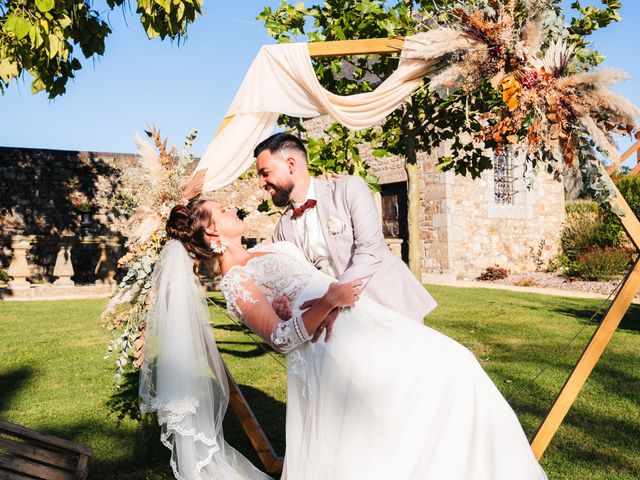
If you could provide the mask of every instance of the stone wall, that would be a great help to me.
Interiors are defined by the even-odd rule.
[[[511,272],[534,271],[539,268],[544,268],[557,252],[565,216],[563,184],[554,180],[550,175],[541,172],[530,190],[525,187],[524,182],[516,177],[516,191],[512,205],[500,205],[495,203],[493,192],[493,171],[487,171],[478,179],[449,175],[447,181],[451,185],[452,197],[445,214],[448,233],[449,268],[458,278],[471,279],[476,277],[489,266],[496,265],[507,268]]]
[[[125,219],[108,205],[108,198],[116,191],[118,171],[115,167],[138,161],[137,155],[109,153],[66,151],[0,147],[0,182],[2,193],[0,200],[0,236],[16,234],[41,235],[68,235],[80,233],[80,216],[74,208],[87,201],[96,209],[91,233],[106,234],[119,232]]]
[[[130,166],[134,169],[139,165],[139,156],[131,154],[67,151],[0,147],[0,268],[8,269],[12,256],[11,242],[22,235],[29,243],[27,257],[30,273],[29,280],[34,283],[51,282],[56,278],[53,272],[61,245],[71,245],[71,259],[75,272],[73,279],[81,283],[91,283],[100,279],[96,273],[102,268],[99,262],[106,245],[110,249],[109,264],[121,254],[127,218],[113,205],[112,197],[122,191],[121,182],[126,181],[127,176],[120,177],[120,168]],[[246,237],[259,240],[270,236],[279,217],[278,213],[270,215],[257,212],[257,206],[269,195],[259,188],[257,175],[250,171],[230,186],[205,196],[226,205],[241,208],[248,212]],[[78,204],[90,203],[94,208],[91,227],[82,227]]]
[[[73,261],[79,281],[92,281],[100,255],[101,242],[116,243],[127,219],[110,205],[109,199],[117,190],[119,172],[116,167],[138,163],[137,155],[108,153],[67,151],[0,147],[0,242],[2,246],[0,253],[0,267],[7,269],[11,258],[11,238],[16,235],[33,236],[28,256],[33,280],[37,282],[51,279],[56,258],[61,243],[69,243],[71,237],[77,240],[73,253]],[[94,209],[90,226],[81,227],[78,206],[84,202],[91,204]],[[104,239],[95,242],[92,237]]]

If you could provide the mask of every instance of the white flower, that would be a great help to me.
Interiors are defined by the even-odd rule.
[[[346,223],[342,219],[335,217],[328,217],[327,222],[327,229],[330,234],[337,234],[342,232],[346,226]]]

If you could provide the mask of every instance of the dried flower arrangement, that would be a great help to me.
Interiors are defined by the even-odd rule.
[[[638,127],[636,120],[640,112],[628,99],[611,91],[610,87],[626,78],[625,74],[615,70],[585,71],[575,53],[575,45],[562,38],[543,31],[547,15],[552,11],[545,0],[482,1],[475,9],[455,8],[449,16],[451,25],[419,33],[405,53],[408,58],[420,58],[437,64],[437,73],[431,76],[429,86],[444,98],[456,90],[467,92],[478,91],[487,79],[504,100],[496,103],[489,111],[476,112],[481,128],[473,141],[499,152],[507,146],[526,150],[528,167],[535,169],[538,164],[546,164],[549,171],[561,172],[566,168],[580,168],[599,201],[609,200],[613,194],[609,178],[601,176],[598,164],[598,152],[615,164],[619,157],[612,134],[632,134]]]
[[[148,305],[150,301],[151,276],[154,264],[161,249],[168,239],[164,227],[173,206],[182,201],[183,193],[182,188],[187,176],[185,172],[188,165],[196,159],[190,151],[198,131],[192,130],[186,138],[181,156],[175,147],[168,148],[166,139],[162,140],[160,133],[154,126],[145,132],[154,144],[150,144],[139,136],[136,139],[141,160],[136,175],[139,182],[138,188],[143,186],[146,193],[132,196],[136,204],[134,212],[130,218],[127,228],[128,233],[127,252],[118,262],[119,267],[125,269],[126,273],[101,317],[102,325],[112,333],[105,359],[117,354],[115,379],[118,386],[127,367],[131,363],[137,369],[142,363],[142,348],[144,344],[144,327]]]

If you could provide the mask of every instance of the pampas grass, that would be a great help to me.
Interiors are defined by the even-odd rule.
[[[446,55],[458,52],[466,52],[473,49],[479,48],[486,49],[486,45],[466,32],[450,28],[438,28],[438,29],[422,32],[406,39],[402,54],[404,58],[418,58],[429,62],[438,61]]]
[[[611,87],[628,79],[628,74],[617,69],[609,68],[604,68],[594,71],[574,74],[567,77],[559,78],[557,83],[559,88],[577,87],[606,89]]]
[[[504,105],[498,105],[489,112],[478,113],[486,119],[478,138],[493,143],[496,150],[503,148],[506,143],[528,143],[524,148],[532,158],[555,164],[556,171],[562,171],[563,166],[556,163],[561,160],[574,169],[581,153],[577,143],[577,132],[586,131],[596,145],[615,164],[620,157],[611,137],[612,132],[623,131],[629,132],[637,128],[640,111],[624,97],[610,91],[611,87],[627,78],[626,74],[617,70],[608,69],[570,74],[577,45],[556,34],[544,51],[540,51],[544,26],[552,5],[548,0],[507,0],[493,3],[489,9],[456,8],[451,12],[458,24],[431,30],[406,39],[403,58],[418,58],[429,62],[430,87],[444,98],[458,89],[473,94],[485,79],[489,79],[494,88],[502,94]],[[522,20],[515,18],[522,6],[526,13]]]
[[[600,105],[602,105],[613,114],[615,114],[620,120],[629,124],[636,128],[638,124],[637,120],[640,116],[640,108],[639,108],[632,104],[630,100],[622,95],[610,91],[610,90],[598,89],[590,92],[591,97],[597,100]]]
[[[585,128],[594,141],[607,155],[612,162],[616,164],[619,159],[619,153],[616,147],[611,142],[603,130],[601,130],[591,116],[585,115],[578,119],[579,123]]]
[[[160,157],[151,144],[146,140],[136,133],[134,138],[140,159],[140,165],[148,176],[152,188],[158,189],[165,175],[165,169],[160,161]]]

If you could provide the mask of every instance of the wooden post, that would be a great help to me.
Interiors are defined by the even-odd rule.
[[[362,55],[388,53],[401,52],[404,42],[404,38],[397,37],[395,38],[389,38],[367,39],[338,41],[314,42],[308,43],[308,49],[311,58],[340,56],[353,55]]]
[[[600,324],[560,392],[553,405],[540,427],[532,442],[532,449],[537,459],[541,458],[549,444],[581,390],[627,311],[634,297],[640,289],[640,260],[637,260],[630,275],[621,287],[601,324]],[[617,197],[612,202],[626,213],[619,218],[633,243],[640,251],[640,222],[615,185],[614,187]],[[609,174],[602,168],[602,175]]]
[[[636,170],[640,164],[640,140],[636,141],[627,151],[622,154],[617,162],[610,166],[606,168],[607,173],[612,174],[618,171],[623,162],[624,163],[635,151],[638,159],[638,165],[636,166]]]
[[[227,376],[230,393],[229,403],[237,418],[268,473],[273,474],[278,474],[282,472],[283,462],[283,457],[278,456],[272,446],[265,433],[260,426],[258,421],[248,404],[230,372],[227,366],[223,362]]]

